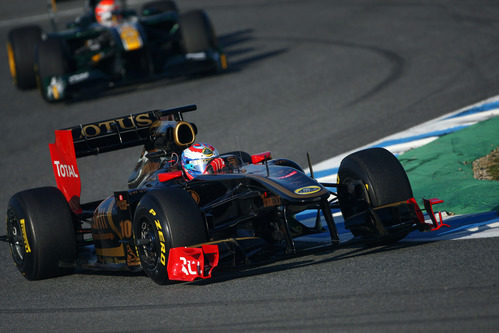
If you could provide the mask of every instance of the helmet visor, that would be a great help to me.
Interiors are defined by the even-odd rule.
[[[204,173],[208,164],[208,162],[212,159],[210,158],[202,158],[200,159],[186,159],[184,162],[184,168],[188,170],[187,171],[193,175],[199,175]]]

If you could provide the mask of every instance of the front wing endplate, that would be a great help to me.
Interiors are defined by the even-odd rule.
[[[211,274],[214,268],[218,265],[219,259],[219,250],[217,245],[203,245],[199,248],[178,247],[170,249],[167,268],[168,274],[168,278],[171,280],[186,281],[193,281],[198,278],[204,279],[211,278]]]

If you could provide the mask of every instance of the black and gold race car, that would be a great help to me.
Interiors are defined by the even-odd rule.
[[[320,183],[306,174],[298,164],[288,159],[273,159],[270,152],[251,155],[242,151],[234,151],[212,157],[224,162],[220,168],[210,170],[188,181],[179,165],[179,157],[184,149],[194,144],[197,130],[195,125],[184,120],[184,113],[196,109],[195,104],[174,109],[149,111],[76,126],[55,132],[55,143],[49,145],[57,187],[45,187],[26,190],[13,195],[8,203],[6,240],[10,245],[13,259],[23,275],[30,280],[42,279],[83,269],[143,271],[157,283],[164,284],[171,280],[191,281],[197,278],[210,278],[213,268],[238,267],[250,263],[266,262],[299,253],[317,245],[303,239],[315,234],[325,234],[332,249],[340,245],[332,210],[341,210],[346,228],[360,241],[377,244],[398,241],[414,230],[426,231],[439,227],[432,210],[432,200],[424,201],[433,223],[427,223],[413,196],[407,176],[397,159],[387,150],[376,148],[359,151],[345,157],[339,168],[338,183]],[[143,144],[143,151],[128,181],[128,188],[114,193],[101,201],[80,203],[81,184],[77,164],[77,158],[111,151]],[[301,218],[308,215],[312,223],[305,223]]]
[[[218,44],[213,25],[204,10],[194,10],[180,13],[174,1],[168,0],[151,1],[144,4],[138,13],[124,5],[113,13],[113,24],[103,25],[96,21],[95,8],[97,1],[87,0],[84,14],[68,24],[64,30],[58,30],[54,20],[52,32],[44,32],[39,25],[20,26],[9,31],[7,45],[9,68],[15,84],[20,89],[31,89],[37,86],[46,101],[55,101],[72,98],[84,98],[117,86],[156,79],[183,77],[221,72],[227,69],[227,58]]]

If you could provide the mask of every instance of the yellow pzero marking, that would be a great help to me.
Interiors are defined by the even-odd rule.
[[[225,54],[221,54],[220,58],[221,62],[222,69],[226,70],[228,66],[227,62],[227,59]]]
[[[370,185],[366,184],[365,185],[366,190],[369,190],[369,186]]]
[[[17,75],[16,70],[14,54],[11,43],[8,43],[7,45],[8,57],[9,67],[11,75],[14,80],[16,80]]]
[[[153,215],[154,216],[156,216],[156,211],[155,213],[154,209],[151,208],[149,211],[149,213]]]
[[[24,240],[24,244],[26,253],[31,253],[31,251],[27,236],[26,228],[25,224],[25,220],[23,219],[22,219],[19,221],[21,226],[23,239]]]

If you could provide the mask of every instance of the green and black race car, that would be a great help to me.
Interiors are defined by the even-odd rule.
[[[78,96],[93,95],[97,92],[113,87],[148,80],[215,73],[228,69],[226,57],[218,44],[214,29],[204,10],[192,10],[184,13],[179,12],[174,1],[167,0],[151,1],[143,4],[139,13],[126,7],[124,0],[118,10],[113,11],[113,25],[103,25],[97,22],[95,12],[97,1],[88,0],[84,14],[68,24],[65,30],[58,30],[54,21],[52,32],[44,32],[40,26],[34,25],[22,26],[11,30],[8,35],[7,47],[10,71],[16,86],[22,90],[38,87],[44,99],[48,101],[56,101]]]

